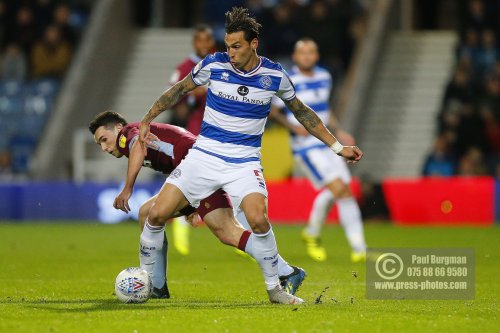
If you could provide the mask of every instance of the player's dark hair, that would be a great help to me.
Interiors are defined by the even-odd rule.
[[[239,7],[233,7],[231,10],[225,13],[226,22],[225,23],[225,30],[227,34],[243,31],[244,35],[246,41],[251,42],[255,38],[259,38],[259,29],[261,28],[261,24],[258,23],[255,18],[251,17],[249,12],[247,8]]]
[[[117,124],[121,124],[124,126],[128,124],[125,118],[118,113],[113,111],[106,111],[99,113],[89,125],[89,130],[93,135],[99,127],[104,126],[107,128],[111,128]]]
[[[198,24],[193,28],[194,30],[194,34],[196,34],[200,32],[206,32],[210,34],[211,35],[213,35],[213,31],[211,27],[209,25],[205,24]]]

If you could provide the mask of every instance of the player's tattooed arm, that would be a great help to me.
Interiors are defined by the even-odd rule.
[[[362,158],[363,152],[356,146],[342,146],[337,139],[326,127],[314,111],[297,98],[295,98],[289,101],[285,101],[285,103],[297,119],[307,130],[307,131],[330,147],[338,154],[348,160],[348,163],[356,163]],[[336,145],[340,145],[341,150],[337,152],[335,149],[334,143]]]
[[[154,102],[149,111],[143,118],[141,122],[148,124],[155,118],[164,111],[168,109],[173,107],[180,99],[184,95],[188,92],[196,88],[197,86],[193,81],[191,76],[189,73],[184,79],[178,82],[167,90]]]
[[[316,137],[327,145],[330,146],[337,141],[333,135],[326,127],[321,120],[314,111],[300,100],[297,97],[289,101],[284,101],[289,110],[293,113],[296,118],[307,130],[311,134]]]

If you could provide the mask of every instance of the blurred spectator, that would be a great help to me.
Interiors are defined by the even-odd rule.
[[[498,114],[496,115],[491,109],[487,107],[483,107],[482,112],[482,117],[485,123],[485,128],[487,140],[490,148],[491,153],[498,155],[500,155],[500,119]]]
[[[58,27],[53,25],[45,29],[44,38],[36,43],[33,49],[32,56],[32,71],[33,77],[48,77],[61,78],[64,74],[71,60],[71,49],[69,43],[63,40],[62,40],[60,31]]]
[[[4,45],[4,43],[7,37],[7,6],[5,0],[0,0],[0,45]]]
[[[263,13],[263,28],[261,38],[266,52],[271,56],[283,56],[292,53],[294,44],[297,40],[299,36],[297,29],[297,22],[295,14],[292,7],[286,3],[283,3]]]
[[[496,23],[500,23],[499,2],[476,0],[460,2],[462,9],[462,22],[460,31],[462,38],[457,49],[457,62],[452,79],[447,85],[439,118],[439,133],[452,133],[456,138],[452,151],[459,161],[457,174],[464,175],[480,175],[488,173],[495,175],[498,170],[498,164],[500,153],[500,55],[498,38],[495,34]]]
[[[456,160],[451,151],[451,146],[447,135],[443,133],[435,139],[434,146],[432,152],[428,155],[423,168],[423,176],[451,176],[455,173],[457,165]]]
[[[459,123],[456,129],[457,136],[456,149],[456,153],[461,156],[472,147],[477,148],[484,152],[488,150],[488,145],[485,134],[484,120],[482,119],[477,111],[477,106],[466,104],[461,107]]]
[[[341,13],[336,13],[336,17],[334,18],[326,0],[314,0],[306,7],[301,18],[301,31],[303,36],[313,37],[318,45],[320,54],[324,55],[326,65],[331,68],[333,63],[340,63],[338,47],[340,43],[341,35],[340,37],[341,31],[339,24],[338,17]]]
[[[10,151],[8,150],[2,150],[4,151],[0,151],[0,180],[4,181],[9,180],[13,178],[12,161],[12,157]]]
[[[493,31],[489,29],[482,31],[481,39],[482,41],[481,47],[479,53],[479,75],[483,76],[492,71],[494,68],[499,56],[495,35]]]
[[[54,24],[58,26],[59,30],[61,31],[62,39],[70,43],[71,46],[74,47],[77,41],[77,36],[76,32],[70,23],[70,18],[71,12],[69,6],[65,4],[59,4],[54,11]]]
[[[8,33],[8,42],[15,42],[19,44],[25,54],[29,54],[37,36],[37,29],[34,18],[32,10],[27,6],[22,6],[17,12],[16,17],[16,21]]]
[[[27,69],[26,58],[19,46],[14,43],[10,43],[6,48],[1,61],[1,78],[4,80],[9,80],[24,81],[27,76]]]
[[[487,108],[492,114],[494,119],[498,121],[500,120],[500,76],[492,74],[485,79],[485,91],[481,100],[481,106]]]
[[[470,27],[466,32],[464,42],[460,45],[458,53],[459,61],[465,61],[470,64],[470,68],[474,73],[477,72],[480,66],[480,48],[478,32]]]
[[[443,103],[440,118],[440,127],[442,131],[446,126],[455,127],[455,126],[450,125],[450,121],[457,125],[458,119],[450,119],[450,117],[457,118],[457,109],[463,104],[468,103],[472,103],[473,95],[472,88],[468,72],[464,67],[461,66],[456,68],[451,81],[448,84],[445,91]]]
[[[476,147],[470,147],[460,160],[459,165],[458,174],[462,176],[478,176],[487,174],[487,170],[486,166],[484,162],[484,157],[480,149]]]
[[[469,0],[467,9],[465,14],[464,23],[464,27],[475,29],[476,31],[480,31],[484,29],[493,29],[495,26],[494,18],[491,11],[487,10],[485,3],[481,0]]]

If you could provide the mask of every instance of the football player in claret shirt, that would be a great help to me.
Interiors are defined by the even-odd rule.
[[[136,179],[142,167],[146,166],[165,174],[169,174],[174,171],[181,161],[185,158],[196,139],[194,135],[182,128],[167,124],[152,123],[150,138],[145,156],[138,141],[139,129],[139,123],[128,123],[120,114],[110,111],[105,111],[96,116],[89,126],[89,130],[94,136],[95,142],[101,147],[102,151],[108,153],[117,158],[124,156],[128,157],[128,167],[125,186],[114,202],[114,207],[128,213],[130,209],[128,202],[132,194]],[[152,275],[153,289],[153,297],[160,298],[169,298],[169,293],[166,281],[166,270],[168,243],[164,234],[164,224],[171,217],[178,215],[190,215],[194,220],[198,218],[194,212],[198,214],[222,243],[236,247],[254,257],[254,251],[250,237],[252,233],[244,228],[235,220],[231,203],[227,195],[223,190],[219,189],[201,201],[200,205],[196,209],[188,205],[180,209],[171,216],[164,216],[160,227],[145,225],[146,218],[161,192],[148,200],[142,205],[139,211],[139,221],[141,228],[147,228],[151,235],[148,239],[141,237],[141,253],[148,251],[154,251],[155,256],[149,256],[147,260],[141,260],[141,268],[153,267],[147,271]],[[297,267],[291,266],[278,255],[276,260],[282,287],[293,294],[297,291],[305,277],[305,272]],[[245,218],[240,213],[238,219]],[[158,238],[162,239],[160,243],[156,243]]]
[[[169,123],[182,127],[195,135],[199,135],[205,108],[207,89],[205,86],[200,86],[184,96],[172,109],[172,116]],[[196,26],[194,30],[192,43],[193,47],[193,52],[181,63],[177,66],[170,79],[170,85],[172,86],[188,75],[198,62],[199,62],[209,54],[215,52],[216,45],[212,30],[208,25],[201,24]]]
[[[268,296],[271,303],[290,304],[300,304],[304,301],[281,288],[276,260],[278,251],[275,237],[268,218],[267,191],[260,159],[260,151],[263,132],[273,96],[278,96],[306,129],[336,153],[354,163],[362,158],[363,152],[356,146],[343,146],[326,127],[318,116],[296,96],[294,86],[281,65],[257,54],[260,24],[250,16],[247,9],[235,7],[226,13],[226,30],[225,41],[227,52],[217,52],[206,57],[195,66],[190,74],[162,94],[154,103],[141,122],[139,139],[143,150],[147,148],[147,138],[152,120],[164,111],[176,104],[183,95],[199,86],[208,84],[207,101],[201,131],[191,151],[168,178],[146,220],[146,225],[155,226],[161,225],[163,216],[169,216],[188,203],[197,208],[202,199],[221,188],[228,193],[237,209],[243,211],[253,232],[249,239],[253,243],[254,257],[261,267]],[[151,234],[148,228],[143,228],[143,236],[149,238]],[[155,244],[160,244],[161,239],[157,239]]]
[[[179,126],[184,128],[195,135],[199,134],[203,117],[206,99],[207,88],[202,85],[182,98],[172,109],[172,116],[170,120],[170,124]],[[207,55],[215,51],[215,42],[212,30],[208,25],[197,25],[194,29],[192,42],[193,52],[181,63],[177,67],[170,78],[170,85],[174,85],[189,73],[197,63]],[[190,248],[189,240],[190,226],[183,215],[174,219],[172,223],[174,245],[178,252],[184,255],[189,254]]]

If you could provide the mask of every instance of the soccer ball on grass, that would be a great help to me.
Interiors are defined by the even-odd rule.
[[[136,267],[130,267],[120,272],[116,278],[115,285],[115,294],[120,302],[127,303],[141,303],[145,302],[150,298],[152,285],[151,279],[148,273],[143,269]]]

